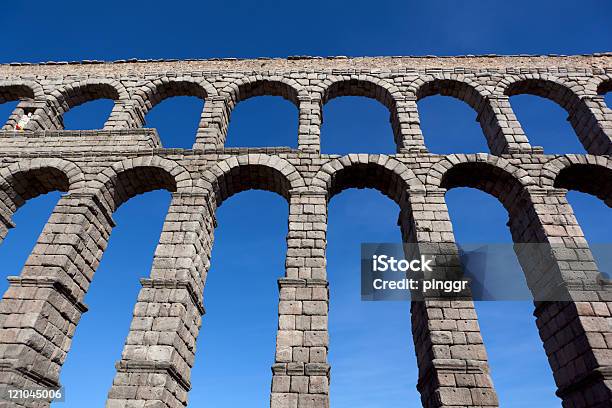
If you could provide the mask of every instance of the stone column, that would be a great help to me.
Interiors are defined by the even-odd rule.
[[[196,140],[193,149],[219,149],[224,147],[229,124],[230,111],[227,98],[223,96],[212,96],[207,98],[204,103],[204,107],[196,136]]]
[[[489,374],[489,365],[474,306],[470,296],[456,299],[430,298],[411,302],[412,329],[419,370],[418,390],[421,394],[422,403],[424,408],[455,407],[498,407],[498,399]],[[440,259],[444,262],[445,272],[460,273],[461,266],[444,197],[445,190],[429,190],[420,192],[410,192],[409,202],[402,206],[398,223],[401,229],[404,242],[415,243],[419,248],[420,252],[435,256],[436,264],[440,265]]]
[[[271,408],[329,408],[329,366],[327,361],[328,343],[328,286],[326,278],[325,259],[327,216],[327,201],[325,193],[302,192],[292,191],[290,198],[289,228],[287,240],[286,277],[279,279],[279,320],[275,362],[272,368],[273,375],[271,399]]]
[[[612,285],[602,281],[592,255],[563,190],[544,190],[532,188],[525,195],[525,201],[533,206],[526,211],[518,199],[515,215],[511,210],[511,226],[514,242],[543,243],[551,245],[551,250],[542,251],[536,260],[532,250],[518,251],[519,259],[526,275],[528,284],[537,299],[569,299],[565,301],[537,301],[534,316],[558,387],[557,394],[563,401],[563,407],[597,408],[607,406],[612,399]]]
[[[155,407],[178,408],[187,406],[187,394],[191,387],[190,372],[194,362],[196,340],[201,324],[201,318],[204,313],[203,300],[203,290],[209,266],[215,225],[215,206],[210,202],[208,194],[195,194],[175,193],[163,227],[160,242],[156,250],[150,278],[141,280],[142,286],[133,315],[133,319],[120,361],[116,364],[117,372],[106,404],[107,408]]]
[[[318,153],[320,150],[320,134],[322,122],[322,103],[320,97],[312,98],[304,98],[300,97],[299,100],[298,149],[304,151],[310,151]]]
[[[496,155],[518,153],[541,153],[543,148],[531,146],[519,122],[514,113],[510,104],[509,97],[505,95],[490,95],[485,99],[478,112],[477,120],[480,124],[487,139],[491,153]]]
[[[120,100],[116,100],[109,116],[103,127],[103,130],[117,130],[141,127],[144,122],[144,120],[135,107],[133,101],[127,100],[126,101]]]
[[[30,387],[59,387],[60,369],[67,355],[76,326],[82,314],[88,309],[83,303],[83,299],[104,251],[114,223],[106,206],[91,195],[83,195],[72,193],[61,198],[55,208],[20,276],[9,277],[10,285],[0,304],[0,386],[6,385],[19,388]],[[29,401],[24,407],[49,407],[49,401]]]
[[[415,95],[411,95],[402,100],[396,100],[396,114],[391,113],[391,122],[398,153],[427,153],[427,149],[425,143],[421,130],[417,103],[417,99]]]
[[[581,103],[574,106],[569,110],[568,120],[576,132],[587,152],[594,155],[607,155],[612,154],[612,114],[603,97],[599,95],[595,96],[585,96],[581,97]]]

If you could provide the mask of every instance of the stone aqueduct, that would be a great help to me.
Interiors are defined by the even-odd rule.
[[[197,336],[204,313],[203,297],[215,225],[215,210],[226,198],[246,189],[266,189],[287,199],[290,208],[285,277],[279,280],[279,313],[276,353],[272,367],[271,408],[327,408],[329,384],[327,313],[328,297],[325,262],[327,202],[334,194],[351,187],[376,188],[400,205],[399,225],[405,241],[443,243],[450,256],[457,250],[444,198],[446,190],[461,186],[475,187],[497,197],[509,212],[509,227],[516,242],[562,243],[571,250],[552,254],[546,283],[566,290],[572,301],[535,303],[537,325],[564,407],[612,407],[612,297],[610,291],[584,289],[598,278],[597,267],[565,195],[569,189],[589,193],[612,205],[612,113],[602,96],[612,89],[612,54],[578,56],[321,58],[299,57],[286,59],[94,62],[1,65],[0,70],[0,102],[20,100],[0,134],[0,239],[11,230],[13,213],[30,198],[55,190],[64,191],[20,275],[9,278],[10,285],[0,304],[0,383],[14,387],[56,386],[77,324],[87,308],[83,301],[113,229],[113,211],[135,195],[161,188],[173,193],[149,277],[143,280],[134,316],[108,397],[107,408],[173,408],[186,406]],[[418,386],[424,407],[498,407],[473,302],[428,300],[411,305],[412,329],[418,364]],[[350,154],[342,157],[318,152],[322,105],[340,96],[362,96],[376,99],[388,108],[398,153],[394,155]],[[223,148],[232,109],[242,100],[259,95],[279,95],[294,103],[299,111],[298,147]],[[466,101],[475,110],[491,151],[478,154],[435,155],[428,152],[419,125],[417,100],[437,93]],[[549,155],[530,143],[509,105],[509,96],[526,93],[552,99],[568,111],[568,119],[588,154]],[[155,130],[143,128],[145,114],[164,98],[186,94],[206,100],[192,150],[163,148]],[[98,98],[113,98],[115,105],[102,131],[64,131],[62,115],[74,106]],[[12,131],[20,116],[33,113],[25,132]],[[49,402],[2,403],[0,407],[48,407]],[[528,283],[534,293],[545,287],[526,272]]]

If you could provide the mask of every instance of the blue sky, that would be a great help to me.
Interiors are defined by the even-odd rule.
[[[5,34],[0,42],[0,62],[92,59],[244,57],[302,55],[421,55],[550,53],[565,54],[610,51],[612,7],[604,1],[517,1],[506,3],[490,1],[376,1],[313,1],[298,3],[275,1],[196,2],[179,6],[165,2],[131,2],[110,0],[99,6],[81,2],[15,2],[0,17]],[[277,321],[277,278],[283,276],[288,207],[281,197],[269,192],[247,191],[228,199],[219,209],[212,266],[205,292],[206,314],[200,334],[189,406],[266,406],[268,402]],[[396,224],[398,209],[392,201],[373,190],[348,190],[331,199],[329,211],[328,272],[331,292],[330,323],[331,403],[334,408],[420,407],[416,386],[417,371],[409,324],[409,304],[359,301],[359,244],[364,241],[398,242],[400,237]],[[82,319],[61,377],[67,392],[66,408],[103,406],[128,329],[141,277],[147,277],[170,198],[167,192],[151,192],[128,201],[115,214],[117,225],[86,301],[91,310]],[[560,401],[554,395],[554,384],[532,317],[533,306],[526,302],[478,302],[477,309],[502,407],[560,407]],[[347,97],[331,100],[325,107],[322,143],[323,153],[370,152],[394,152],[393,139],[386,109],[373,100]],[[227,146],[296,146],[297,112],[293,104],[276,97],[260,97],[241,102],[233,113]],[[452,98],[432,97],[420,101],[419,107],[426,143],[432,152],[447,153],[488,151],[485,140],[470,107]],[[469,189],[453,189],[446,197],[459,242],[510,242],[505,209],[491,196]],[[583,152],[562,108],[549,101],[534,96],[511,97],[511,102],[532,143],[551,153]],[[1,274],[17,275],[60,194],[52,193],[30,201],[14,216],[17,226],[0,246]],[[159,130],[166,147],[184,147],[192,145],[202,104],[198,99],[183,97],[167,100],[151,111],[146,122]],[[594,197],[570,192],[569,199],[590,242],[610,242],[611,210]],[[65,116],[67,128],[99,128],[110,111],[110,101],[96,101],[74,109]],[[6,118],[15,104],[0,105],[0,117]],[[0,292],[7,287],[2,278]]]

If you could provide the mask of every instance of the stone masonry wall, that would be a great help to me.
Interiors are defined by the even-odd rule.
[[[600,281],[599,272],[565,195],[569,189],[589,193],[612,205],[612,113],[602,96],[612,89],[612,54],[578,56],[314,58],[178,61],[129,61],[0,65],[0,102],[20,101],[0,134],[0,241],[14,228],[13,214],[31,198],[55,190],[64,192],[20,275],[9,278],[10,285],[0,304],[0,384],[16,388],[59,385],[60,372],[81,314],[87,311],[84,299],[114,227],[113,212],[135,195],[162,188],[174,194],[148,279],[143,279],[130,329],[107,403],[107,408],[177,408],[187,406],[196,340],[205,310],[204,290],[216,224],[215,211],[231,195],[251,188],[277,192],[289,202],[286,273],[279,283],[279,312],[276,354],[270,357],[272,376],[270,408],[328,408],[331,370],[328,361],[328,288],[325,257],[328,202],[335,194],[352,187],[377,189],[399,204],[401,234],[407,242],[443,244],[445,257],[455,255],[454,237],[444,198],[447,189],[473,186],[497,197],[509,212],[509,226],[515,242],[563,244],[567,250],[540,258],[548,265],[547,283],[566,291],[568,302],[539,302],[533,311],[564,407],[612,407],[612,295],[608,289],[587,289]],[[412,304],[411,319],[419,372],[418,385],[423,407],[495,407],[499,405],[472,300],[429,300]],[[343,156],[320,154],[321,107],[329,100],[344,96],[373,97],[388,108],[398,154],[390,155],[360,153]],[[224,148],[231,112],[242,100],[262,95],[278,95],[294,103],[300,113],[296,147]],[[438,155],[429,153],[420,128],[417,101],[434,94],[456,97],[475,109],[490,151],[477,154]],[[509,96],[526,93],[549,98],[563,107],[588,155],[548,155],[541,147],[532,146],[510,107]],[[145,114],[166,97],[192,95],[205,101],[193,149],[164,148],[155,130],[146,128]],[[63,114],[75,106],[102,97],[116,101],[103,130],[63,131]],[[533,255],[517,253],[534,294],[546,289],[538,282],[530,282]],[[49,407],[49,401],[0,402],[0,407]],[[14,130],[19,118],[32,113],[24,132]]]

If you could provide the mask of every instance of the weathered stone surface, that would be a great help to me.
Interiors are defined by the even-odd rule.
[[[132,322],[106,408],[177,408],[186,406],[198,332],[204,312],[203,296],[216,224],[215,209],[231,195],[252,188],[274,191],[289,200],[289,212],[285,277],[279,280],[279,319],[270,404],[272,408],[324,408],[329,406],[330,368],[328,364],[328,294],[325,256],[328,200],[348,187],[376,188],[400,206],[399,226],[405,241],[438,244],[439,255],[453,259],[458,254],[443,194],[454,187],[476,187],[498,198],[507,209],[514,242],[563,243],[563,248],[544,257],[518,253],[532,292],[594,282],[598,269],[565,195],[570,188],[595,195],[612,207],[612,114],[602,95],[612,89],[612,55],[586,56],[315,58],[135,62],[20,65],[0,65],[0,102],[21,101],[0,132],[0,240],[13,228],[12,215],[29,199],[54,190],[68,192],[59,201],[19,277],[13,277],[0,305],[0,384],[23,387],[56,385],[80,316],[87,308],[83,301],[113,229],[113,213],[121,204],[138,194],[157,189],[171,190],[173,196],[148,279],[143,279]],[[418,387],[424,407],[497,407],[498,403],[472,300],[430,300],[411,304],[412,331],[419,368]],[[609,291],[566,290],[574,301],[536,304],[537,325],[565,407],[604,407],[612,398],[612,296]],[[334,97],[363,96],[379,100],[389,111],[397,154],[328,155],[319,153],[323,105]],[[231,112],[241,100],[260,95],[282,95],[300,110],[295,147],[224,148]],[[437,94],[458,98],[475,109],[490,151],[485,153],[438,155],[429,153],[420,128],[417,100]],[[588,155],[550,155],[530,144],[508,101],[510,96],[524,93],[546,97],[561,105]],[[165,148],[154,129],[145,129],[145,113],[167,97],[193,95],[206,101],[192,149]],[[111,98],[116,102],[103,130],[63,131],[63,114],[73,107],[97,98]],[[534,281],[531,271],[544,261],[550,267],[549,282]],[[19,119],[32,113],[24,131],[14,130]],[[49,402],[41,401],[11,406],[48,407]]]

